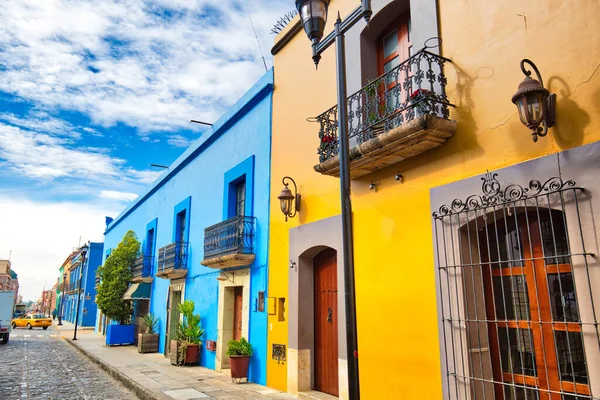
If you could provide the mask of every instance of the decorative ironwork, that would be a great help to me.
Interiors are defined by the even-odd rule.
[[[279,362],[285,362],[286,360],[286,345],[282,344],[273,344],[272,347],[272,359],[273,359]]]
[[[296,9],[293,10],[289,12],[288,12],[281,17],[274,25],[271,29],[271,33],[276,35],[280,33],[298,13]]]
[[[254,254],[254,241],[256,226],[256,217],[241,216],[237,216],[211,226],[205,229],[204,252],[204,259],[208,259],[221,256],[233,254]]]
[[[189,242],[175,242],[163,247],[158,250],[158,260],[157,267],[159,273],[170,269],[187,269]]]
[[[498,174],[487,172],[482,178],[481,193],[454,200],[433,212],[433,223],[440,332],[442,347],[444,398],[452,400],[496,398],[527,399],[555,399],[599,400],[591,391],[593,371],[587,360],[600,358],[600,327],[595,311],[587,312],[583,310],[597,310],[598,288],[593,285],[593,256],[587,243],[595,241],[582,226],[582,221],[594,219],[594,211],[588,207],[585,189],[577,186],[575,181],[554,177],[544,180],[531,179],[526,187],[511,183],[503,185],[498,179]],[[585,341],[596,344],[584,347]]]
[[[423,49],[408,59],[348,97],[348,127],[349,137],[359,144],[391,130],[421,115],[434,115],[445,119],[449,119],[449,107],[454,105],[448,101],[445,91],[447,80],[443,72],[443,64],[452,61]],[[320,143],[318,151],[320,163],[338,155],[338,111],[336,105],[315,118],[320,125],[319,135]]]
[[[154,263],[154,256],[139,256],[134,262],[132,266],[132,272],[133,278],[140,277],[144,278],[152,276],[153,269]]]
[[[551,194],[576,185],[575,181],[571,180],[564,181],[559,177],[554,177],[547,180],[543,183],[538,180],[531,180],[527,188],[521,186],[516,184],[511,184],[503,188],[497,179],[498,173],[487,173],[482,178],[482,195],[478,194],[471,195],[465,199],[455,199],[449,204],[442,205],[437,212],[433,213],[434,218],[440,219],[445,216],[457,213],[473,211],[480,209],[504,204],[537,196],[544,193]]]

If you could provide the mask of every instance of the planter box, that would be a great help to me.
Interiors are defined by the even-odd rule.
[[[131,345],[134,343],[135,335],[134,336],[135,325],[132,324],[128,325],[108,325],[107,329],[106,340],[106,346],[125,345]]]
[[[159,334],[143,334],[139,333],[137,343],[139,353],[154,353],[158,352],[159,346]]]
[[[181,343],[175,340],[171,340],[170,345],[170,361],[172,365],[177,365],[181,366],[186,365],[197,365],[199,361],[199,351],[200,345],[188,345],[186,349],[186,353],[184,358],[180,358],[179,351],[181,347]]]
[[[179,365],[179,341],[175,340],[171,340],[170,343],[170,361],[172,365]]]

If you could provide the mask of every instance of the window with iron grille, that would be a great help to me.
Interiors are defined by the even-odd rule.
[[[600,288],[594,288],[592,276],[598,273],[593,253],[587,252],[582,220],[590,210],[585,198],[589,193],[572,181],[554,177],[542,183],[533,179],[526,188],[512,183],[503,188],[494,173],[483,176],[482,192],[441,206],[433,215],[437,265],[437,272],[445,393],[446,399],[559,400],[599,399],[599,371],[590,368],[600,357],[600,337],[598,325],[598,302]]]

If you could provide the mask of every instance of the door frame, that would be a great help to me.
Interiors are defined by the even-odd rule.
[[[218,372],[229,368],[229,358],[226,354],[228,348],[226,343],[233,338],[233,317],[234,287],[242,287],[242,294],[243,298],[242,305],[242,336],[250,342],[249,333],[250,301],[250,268],[245,268],[237,270],[224,272],[228,279],[219,281],[217,340],[216,351],[215,370]]]
[[[339,215],[296,227],[289,230],[289,254],[290,266],[288,274],[288,299],[287,304],[288,345],[286,354],[287,372],[287,392],[295,395],[301,392],[312,391],[313,381],[312,355],[314,351],[314,304],[313,259],[321,251],[328,248],[336,250],[337,254],[338,318],[338,382],[340,399],[349,399],[348,388],[345,309],[343,261],[343,247],[341,233],[341,216]],[[277,296],[277,293],[270,292],[270,296]],[[269,347],[273,344],[269,337]]]
[[[181,291],[181,302],[185,301],[185,279],[180,279],[178,280],[174,280],[170,282],[167,293],[166,311],[165,326],[164,349],[163,353],[165,357],[169,357],[170,353],[170,341],[169,337],[171,332],[169,328],[170,326],[170,321],[171,313],[170,309],[172,304],[172,296],[173,292],[177,291]],[[180,315],[180,320],[182,318]]]

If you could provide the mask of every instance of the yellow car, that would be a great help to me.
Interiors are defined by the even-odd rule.
[[[47,317],[42,314],[27,314],[12,320],[12,328],[21,327],[26,327],[27,329],[31,329],[34,327],[41,327],[45,330],[52,325],[52,319]]]

